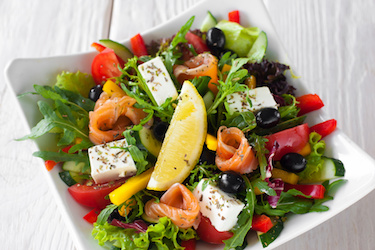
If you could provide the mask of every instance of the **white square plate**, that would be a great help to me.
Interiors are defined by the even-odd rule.
[[[342,211],[362,198],[375,188],[375,161],[351,141],[339,130],[326,138],[327,148],[326,155],[340,159],[345,165],[347,182],[336,194],[334,200],[324,203],[331,208],[328,212],[293,216],[287,221],[281,234],[267,249],[271,249],[280,245],[317,226]],[[196,5],[184,13],[153,29],[142,34],[146,42],[163,37],[169,37],[178,31],[181,26],[192,16],[196,16],[193,27],[198,29],[209,9],[218,20],[227,19],[227,12],[234,10],[241,10],[241,24],[245,26],[256,26],[265,31],[268,37],[268,45],[267,58],[277,60],[283,63],[291,65],[274,29],[262,0],[248,0],[226,1],[206,0]],[[50,85],[54,83],[57,75],[63,70],[74,72],[78,70],[90,73],[91,61],[97,52],[63,56],[33,59],[16,59],[9,64],[5,72],[9,86],[13,91],[15,96],[32,90],[32,84]],[[56,168],[49,172],[45,170],[46,178],[54,195],[69,229],[78,249],[102,249],[91,236],[92,226],[81,218],[90,210],[77,204],[67,192],[67,187],[60,179],[58,175],[59,170]],[[38,97],[32,96],[27,96],[17,100],[29,133],[31,128],[42,118],[36,104]],[[47,135],[36,141],[39,150],[55,149]],[[324,120],[324,111],[314,111],[306,121],[315,124]],[[297,95],[308,93],[308,87],[298,80],[289,79],[298,90]],[[254,234],[250,234],[248,249],[263,249]],[[220,246],[209,246],[205,244],[199,244],[198,248],[220,249]],[[129,40],[123,43],[129,47]],[[40,165],[44,167],[42,159]]]

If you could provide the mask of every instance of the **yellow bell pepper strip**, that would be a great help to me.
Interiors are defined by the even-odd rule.
[[[245,79],[245,83],[248,87],[250,89],[255,89],[256,87],[256,77],[253,75],[251,75],[251,76]]]
[[[276,168],[275,167],[272,171],[272,178],[279,178],[284,182],[291,184],[297,184],[299,179],[299,176],[293,173],[288,172],[284,170]]]
[[[118,93],[120,97],[125,95],[125,93],[116,83],[111,80],[107,80],[105,84],[103,86],[103,91],[106,92],[109,96],[110,98],[114,93]]]
[[[121,216],[126,217],[128,215],[132,208],[132,206],[135,206],[137,204],[135,199],[130,199],[126,201],[126,205],[125,203],[124,205],[120,207],[118,211]]]
[[[302,155],[302,156],[306,156],[310,154],[311,152],[311,148],[310,143],[307,143],[298,153]]]
[[[207,146],[208,149],[214,151],[216,151],[217,147],[217,138],[215,136],[208,134],[207,134],[205,142]]]
[[[110,201],[114,204],[118,206],[126,201],[132,196],[138,192],[146,188],[149,181],[154,168],[152,168],[148,170],[139,175],[130,178],[122,185],[113,191],[109,194]]]
[[[223,76],[223,81],[225,81],[228,74],[231,68],[231,66],[232,65],[224,64],[222,68],[221,72]]]

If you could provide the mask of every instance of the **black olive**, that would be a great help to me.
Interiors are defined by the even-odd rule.
[[[201,166],[204,162],[205,163],[208,165],[214,165],[215,163],[216,152],[214,151],[209,150],[206,145],[204,145],[202,153],[199,160],[199,163]]]
[[[298,173],[302,171],[306,168],[306,164],[307,162],[305,158],[301,155],[297,153],[287,153],[281,158],[280,163],[283,168],[289,172]]]
[[[222,173],[221,173],[218,180],[218,185],[221,190],[227,193],[233,194],[238,193],[244,190],[245,188],[245,184],[243,179],[241,175],[235,172],[231,171],[227,171]]]
[[[154,136],[158,141],[163,142],[166,132],[169,126],[169,124],[165,122],[157,122],[153,127],[153,132]]]
[[[206,38],[206,43],[209,49],[213,51],[220,51],[224,48],[225,42],[225,36],[222,30],[215,27],[207,31]]]
[[[90,89],[89,95],[89,99],[90,99],[95,102],[98,100],[102,92],[103,92],[102,85],[96,85],[96,86]]]
[[[278,110],[274,108],[262,108],[256,115],[256,121],[258,126],[265,129],[274,127],[275,126],[279,123],[280,119],[280,114]]]

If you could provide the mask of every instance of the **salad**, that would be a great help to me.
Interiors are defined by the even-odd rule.
[[[228,20],[217,20],[209,11],[199,30],[191,30],[195,17],[190,18],[174,36],[157,40],[146,45],[140,33],[130,39],[131,49],[108,39],[91,44],[98,52],[91,64],[91,74],[80,72],[62,72],[58,75],[54,87],[34,85],[35,93],[45,98],[37,103],[44,118],[21,140],[35,139],[47,133],[55,134],[58,151],[38,151],[33,154],[44,159],[47,169],[60,168],[60,176],[73,198],[80,204],[93,209],[82,218],[93,225],[92,235],[100,245],[116,249],[195,249],[196,241],[200,240],[213,244],[222,244],[225,249],[243,249],[247,246],[246,235],[255,233],[265,248],[279,236],[288,217],[311,212],[323,212],[330,209],[322,203],[333,199],[333,189],[344,182],[345,168],[341,161],[325,156],[325,143],[323,139],[335,130],[337,122],[333,119],[310,126],[305,121],[306,115],[325,106],[317,94],[295,95],[295,87],[288,83],[289,65],[267,59],[267,34],[258,27],[242,27],[239,11],[233,11],[228,14]]]

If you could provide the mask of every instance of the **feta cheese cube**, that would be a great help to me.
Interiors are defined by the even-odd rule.
[[[210,219],[211,223],[217,230],[221,232],[230,230],[236,225],[237,221],[237,217],[245,206],[241,201],[234,197],[229,195],[221,190],[217,187],[210,184],[207,184],[203,191],[203,184],[206,179],[202,179],[194,190],[193,192],[194,196],[198,199],[202,215]]]
[[[248,96],[251,102],[251,106],[248,102],[246,96],[246,92],[237,92],[227,96],[227,100],[230,114],[232,114],[235,112],[243,112],[247,111],[256,112],[263,108],[270,107],[277,109],[277,104],[272,95],[268,87],[260,87],[253,89],[249,90],[249,94]]]
[[[88,153],[91,167],[91,175],[94,180],[96,184],[104,183],[122,178],[123,177],[134,175],[137,171],[135,164],[129,152],[120,148],[124,148],[128,146],[126,139],[122,139],[108,143],[94,146],[88,149]]]
[[[177,99],[178,95],[177,91],[171,78],[160,56],[155,58],[138,66],[138,68],[142,76],[145,80],[147,85],[153,96],[156,102],[160,106],[165,102],[167,98],[172,97],[172,101],[173,100]]]

